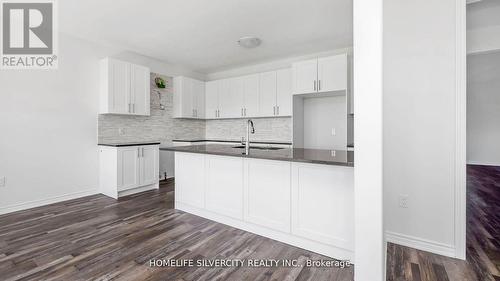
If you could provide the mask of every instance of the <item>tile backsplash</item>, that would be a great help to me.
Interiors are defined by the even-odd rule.
[[[292,141],[292,121],[291,117],[280,117],[278,118],[260,118],[252,119],[254,123],[255,133],[251,135],[250,139],[257,141]],[[246,125],[247,119],[224,119],[222,120],[207,120],[205,127],[206,127],[206,139],[220,139],[239,140],[246,135]]]
[[[154,73],[151,73],[151,111],[149,116],[105,115],[99,115],[98,120],[98,142],[112,142],[161,141],[163,145],[171,145],[172,139],[213,139],[238,140],[245,136],[246,124],[246,119],[201,120],[179,119],[172,118],[173,114],[173,78]],[[251,140],[270,141],[292,141],[292,122],[291,117],[281,117],[277,118],[261,118],[253,119],[256,133],[251,136]],[[160,75],[167,83],[166,89],[158,89],[154,83],[154,79]],[[161,93],[161,103],[165,106],[165,110],[160,110],[160,102],[158,93]]]

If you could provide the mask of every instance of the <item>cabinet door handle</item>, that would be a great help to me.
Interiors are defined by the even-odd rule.
[[[129,102],[128,107],[128,112],[131,113],[131,105]]]
[[[277,110],[277,115],[279,115],[279,106],[276,106]]]
[[[135,112],[135,103],[133,104],[132,105],[133,110],[132,110],[134,114]]]
[[[321,80],[318,80],[318,91],[322,90],[321,89]]]
[[[273,115],[276,115],[276,106],[273,106]]]
[[[245,107],[244,110],[244,116],[247,116],[246,109]]]
[[[144,156],[144,146],[142,149],[142,154],[141,154],[143,158]]]
[[[243,108],[241,108],[241,116],[243,117],[244,116],[243,113]]]
[[[137,148],[137,157],[140,158],[140,148]]]

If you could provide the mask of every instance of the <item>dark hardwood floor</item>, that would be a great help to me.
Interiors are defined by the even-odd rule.
[[[327,259],[326,257],[211,221],[173,209],[173,183],[162,186],[159,191],[150,191],[122,198],[117,201],[101,195],[96,195],[6,215],[0,216],[0,280],[202,280],[353,280],[353,268],[279,267],[261,267],[257,268],[241,267],[214,268],[200,267],[149,267],[150,259],[215,259],[219,258],[242,259],[296,259],[302,264],[308,259],[316,260]]]
[[[500,281],[500,167],[472,165],[467,168],[468,177],[467,218],[467,259],[476,272],[479,279],[487,281],[491,280]]]
[[[182,212],[173,209],[173,183],[169,182],[158,191],[151,191],[125,197],[117,201],[101,195],[96,195],[0,216],[0,280],[206,280],[330,280],[343,281],[353,280],[353,268],[297,267],[227,267],[221,268],[199,267],[151,267],[148,262],[153,259],[214,259],[218,258],[245,259],[297,259],[302,264],[308,259],[316,260],[327,259],[323,256]],[[461,261],[393,244],[388,244],[387,280],[456,280],[499,281],[500,255],[499,250],[499,209],[500,169],[481,166],[469,166],[468,171],[468,261]]]

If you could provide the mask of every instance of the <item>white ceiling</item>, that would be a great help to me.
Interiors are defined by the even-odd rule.
[[[495,26],[500,26],[500,0],[483,0],[478,2],[472,3],[467,6],[467,29],[474,29]]]
[[[62,32],[93,41],[117,46],[171,63],[185,66],[202,73],[211,73],[235,67],[264,62],[270,60],[352,46],[352,0],[147,0],[59,0],[59,28]],[[244,49],[238,46],[236,42],[241,36],[256,36],[262,39],[262,45],[255,49]]]

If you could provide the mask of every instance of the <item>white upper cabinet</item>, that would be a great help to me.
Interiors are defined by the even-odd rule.
[[[276,116],[276,93],[277,87],[276,89],[277,82],[276,71],[272,71],[270,72],[260,73],[260,89],[259,93],[260,105],[260,116]]]
[[[205,115],[206,119],[213,119],[218,118],[219,108],[219,94],[220,80],[215,80],[217,81],[212,81],[206,82],[205,87],[206,94],[205,97]]]
[[[292,114],[292,73],[291,69],[283,69],[277,71],[277,79],[276,110],[276,116],[291,116]]]
[[[101,73],[100,114],[113,114],[136,115],[150,115],[150,72],[148,68],[141,66],[109,58],[106,58],[101,61]]]
[[[205,86],[204,82],[194,79],[187,77],[179,76],[174,78],[174,118],[205,118],[204,114],[205,110]]]
[[[342,54],[344,55],[340,55],[318,59],[318,92],[326,92],[342,90],[347,90],[347,58],[346,54]]]
[[[142,66],[131,64],[131,97],[133,97],[133,110],[134,114],[141,115],[150,115],[150,72],[148,68]]]
[[[219,118],[236,118],[241,117],[242,104],[243,96],[242,84],[241,80],[237,80],[233,78],[228,79],[224,79],[220,81],[219,90]]]
[[[259,115],[259,74],[255,74],[251,75],[243,76],[243,89],[244,93],[243,98],[243,117],[258,117]]]
[[[292,116],[292,97],[293,85],[292,72],[291,68],[279,70],[205,82],[185,77],[174,77],[174,118],[183,118],[214,119],[223,118],[246,118],[265,117],[288,116]],[[317,64],[315,68],[317,72]]]
[[[320,93],[344,90],[347,90],[348,77],[347,58],[347,54],[338,55],[299,62],[293,64],[293,94],[301,94]]]
[[[299,62],[293,64],[293,70],[294,90],[294,94],[312,93],[317,91],[317,59],[313,59],[315,60],[310,60]]]
[[[206,94],[205,83],[204,81],[194,80],[193,87],[193,108],[195,112],[195,117],[199,119],[201,119],[205,118],[205,98]]]
[[[226,92],[225,100],[226,98],[225,104],[222,108],[224,112],[223,115],[227,118],[232,118],[245,117],[243,112],[244,108],[244,79],[241,77],[232,78],[228,79],[229,83],[229,92]]]
[[[282,70],[273,71],[260,74],[260,117],[285,116],[292,116],[292,78],[291,69],[280,69]]]

